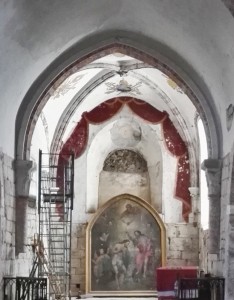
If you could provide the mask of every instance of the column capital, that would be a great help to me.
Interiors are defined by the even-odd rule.
[[[222,161],[218,159],[207,159],[203,161],[202,165],[202,169],[205,171],[208,188],[208,194],[210,198],[210,200],[215,199],[220,197],[221,191],[221,173]]]
[[[14,160],[13,164],[15,171],[15,179],[16,197],[27,197],[29,196],[29,192],[31,177],[31,173],[33,166],[33,162],[34,161],[17,159],[18,160]]]
[[[200,196],[200,191],[199,187],[190,187],[188,188],[190,193],[191,197],[195,199],[198,198],[199,194]]]
[[[220,159],[206,159],[202,162],[201,166],[204,171],[213,172],[215,173],[216,172],[221,170],[222,164],[222,160]]]

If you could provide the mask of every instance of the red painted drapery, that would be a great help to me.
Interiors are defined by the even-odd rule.
[[[88,137],[89,123],[94,124],[99,124],[108,120],[118,113],[122,109],[125,104],[138,116],[148,122],[155,124],[161,124],[166,147],[173,156],[177,157],[177,179],[175,191],[175,197],[182,201],[183,205],[182,210],[182,214],[185,221],[188,222],[188,216],[191,211],[191,197],[188,189],[190,185],[190,167],[187,147],[174,126],[166,112],[162,112],[158,110],[151,105],[141,100],[129,97],[117,97],[104,102],[99,105],[89,112],[83,112],[81,119],[77,124],[74,130],[61,149],[59,156],[58,164],[63,165],[67,153],[74,153],[75,158],[78,158],[85,150],[87,145]],[[58,182],[58,187],[62,184]],[[58,176],[60,171],[60,169],[58,169]]]

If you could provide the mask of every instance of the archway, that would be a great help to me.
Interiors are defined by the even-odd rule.
[[[60,60],[62,56],[43,74],[31,88],[25,98],[17,115],[16,128],[16,162],[23,162],[27,163],[30,158],[30,151],[32,136],[38,116],[52,93],[56,88],[60,87],[66,78],[77,71],[86,66],[89,62],[116,52],[133,57],[135,59],[139,59],[145,64],[149,65],[153,68],[159,70],[168,77],[172,85],[175,84],[193,103],[204,122],[208,139],[209,149],[209,156],[213,158],[217,158],[221,155],[219,145],[221,145],[220,134],[219,136],[220,128],[216,117],[216,113],[213,109],[212,106],[208,104],[210,100],[209,96],[201,87],[200,91],[196,84],[191,78],[193,78],[194,73],[191,69],[191,77],[187,76],[180,66],[175,63],[167,57],[162,56],[159,51],[155,51],[149,40],[146,44],[148,47],[142,46],[142,41],[146,39],[143,36],[140,44],[140,37],[129,38],[128,34],[123,34],[121,39],[113,39],[108,37],[102,42],[93,41],[92,47],[96,49],[90,52],[89,43],[87,40],[79,44],[84,46],[83,50],[74,54],[74,48],[69,51],[65,54],[64,62],[60,64]],[[16,165],[18,166],[16,170],[16,179],[21,172],[20,164]],[[179,124],[179,118],[175,115],[178,113],[175,108],[172,112]],[[16,220],[16,226],[23,223],[21,218]],[[20,191],[17,190],[17,197],[20,198]],[[162,46],[158,48],[162,50]],[[16,181],[16,189],[18,185]],[[61,137],[58,141],[61,142]],[[208,98],[206,100],[205,94]]]
[[[34,128],[39,114],[50,96],[50,93],[66,79],[70,75],[98,57],[102,57],[111,53],[118,52],[123,53],[142,60],[144,62],[160,70],[172,79],[189,97],[197,109],[204,123],[208,142],[209,158],[218,158],[220,154],[221,137],[219,120],[215,111],[210,102],[210,95],[206,95],[207,91],[200,89],[193,80],[196,76],[192,69],[189,77],[178,64],[169,57],[162,56],[162,54],[166,47],[156,43],[152,45],[152,41],[142,36],[137,37],[133,34],[125,33],[120,33],[108,33],[104,36],[90,38],[81,42],[59,57],[37,80],[31,87],[23,100],[17,115],[16,122],[16,132],[15,153],[16,159],[29,159],[31,140]],[[174,52],[169,56],[174,56],[175,60],[179,58]],[[143,44],[149,46],[144,48]],[[111,39],[110,36],[117,36]],[[90,47],[95,50],[90,51]]]

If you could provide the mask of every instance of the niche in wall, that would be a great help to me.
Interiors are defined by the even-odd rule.
[[[147,164],[146,160],[138,152],[131,150],[123,149],[113,151],[109,154],[104,162],[103,170],[100,174],[99,181],[99,207],[101,207],[105,202],[111,198],[120,194],[127,193],[137,196],[143,199],[150,203],[150,181]]]

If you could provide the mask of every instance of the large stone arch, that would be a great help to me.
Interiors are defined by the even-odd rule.
[[[170,77],[183,91],[188,96],[195,106],[203,121],[207,137],[209,158],[214,159],[219,159],[222,155],[222,136],[220,120],[211,94],[205,82],[199,76],[189,63],[183,59],[180,55],[167,46],[138,33],[122,31],[108,31],[104,33],[91,35],[76,43],[71,47],[59,56],[44,70],[31,86],[23,99],[17,114],[15,126],[15,160],[16,196],[17,200],[24,199],[21,201],[16,201],[16,210],[26,211],[28,195],[29,195],[30,171],[32,164],[30,161],[30,151],[32,135],[38,118],[41,111],[49,98],[51,90],[55,84],[60,84],[71,74],[97,58],[110,54],[117,51],[135,58],[152,65]],[[16,228],[21,228],[24,232],[25,226],[25,218],[16,215]],[[16,245],[17,252],[23,251],[23,243],[24,237],[20,245]],[[28,184],[22,185],[20,178]],[[22,237],[26,234],[23,232]]]
[[[50,89],[55,83],[62,82],[71,72],[80,68],[98,57],[103,56],[118,51],[139,59],[152,65],[159,69],[173,79],[188,96],[196,107],[204,123],[208,142],[209,158],[217,158],[221,156],[221,150],[220,146],[222,142],[221,128],[217,112],[213,104],[213,100],[208,88],[192,67],[181,57],[171,49],[160,43],[152,40],[142,35],[130,32],[114,31],[99,34],[93,35],[78,42],[58,57],[37,79],[30,88],[24,98],[18,111],[16,120],[15,153],[16,159],[26,160],[29,159],[30,145],[33,131],[39,114],[48,99]]]

